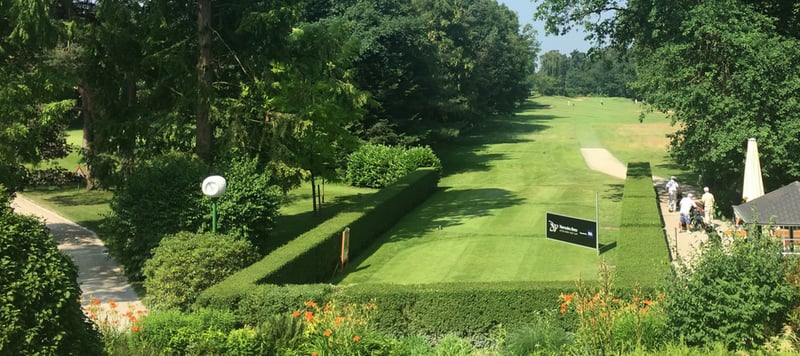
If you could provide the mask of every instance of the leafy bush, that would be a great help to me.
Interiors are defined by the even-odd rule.
[[[207,233],[197,234],[183,232],[165,237],[153,251],[153,257],[145,263],[144,270],[147,305],[155,309],[169,309],[176,308],[186,310],[195,300],[200,292],[226,278],[235,272],[256,261],[259,257],[249,241],[227,235]]]
[[[447,334],[438,342],[435,348],[436,355],[443,355],[458,356],[463,355],[465,356],[472,355],[474,350],[470,343],[467,341],[454,334]]]
[[[0,326],[0,350],[7,355],[35,354],[52,355],[97,355],[102,353],[102,345],[99,335],[81,309],[79,302],[81,291],[77,281],[78,269],[71,260],[57,249],[53,237],[41,222],[32,217],[15,214],[9,209],[2,208],[0,212]]]
[[[234,317],[230,312],[208,309],[202,309],[189,314],[184,314],[177,310],[153,311],[141,320],[139,331],[131,337],[131,342],[136,350],[150,350],[154,353],[173,355],[194,355],[225,354],[226,346],[228,342],[228,334],[236,328],[236,322]]]
[[[573,335],[561,328],[548,316],[537,314],[530,323],[521,326],[509,332],[502,349],[509,354],[515,355],[549,354],[547,355],[565,354],[569,346],[573,344],[574,340]]]
[[[274,219],[277,215],[282,199],[282,193],[279,187],[270,184],[271,179],[266,170],[260,170],[255,159],[238,158],[233,160],[223,171],[227,182],[227,189],[225,193],[218,201],[218,231],[231,235],[242,237],[249,240],[263,252],[264,243],[274,225]],[[205,199],[205,206],[209,206],[209,200]],[[203,221],[211,221],[210,217]]]
[[[365,145],[349,155],[347,161],[346,178],[355,186],[377,188],[385,187],[418,168],[431,167],[435,168],[437,172],[441,171],[441,162],[429,146],[406,149],[402,147],[379,145]]]
[[[0,189],[0,194],[8,196],[17,191],[20,191],[24,187],[26,179],[25,178],[27,172],[24,166],[15,164],[12,162],[5,162],[4,160],[0,160]]]
[[[152,249],[156,247],[164,236],[182,231],[197,231],[202,224],[205,211],[200,184],[206,175],[207,169],[204,164],[188,155],[177,153],[172,153],[143,163],[136,167],[128,179],[119,187],[110,203],[111,213],[104,226],[104,230],[108,232],[106,244],[111,252],[124,267],[126,275],[133,281],[139,281],[143,279],[142,269],[146,260],[150,258]]]
[[[52,168],[32,170],[28,170],[25,176],[25,185],[34,187],[39,186],[64,186],[70,184],[80,184],[85,183],[84,178],[64,168],[59,167],[57,168]]]
[[[720,342],[731,349],[742,348],[752,348],[762,343],[770,337],[780,333],[791,307],[797,305],[798,291],[787,279],[798,260],[791,258],[783,258],[781,242],[761,235],[757,231],[750,231],[747,238],[736,240],[726,247],[713,239],[704,246],[698,260],[690,266],[681,266],[670,284],[665,301],[668,323],[675,335],[682,335],[687,344],[705,346]]]

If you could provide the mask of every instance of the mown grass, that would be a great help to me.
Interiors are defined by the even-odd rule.
[[[605,147],[624,163],[635,161],[650,161],[655,175],[664,176],[683,174],[667,156],[667,134],[674,131],[666,119],[656,114],[649,115],[643,123],[639,122],[639,106],[628,99],[541,97],[530,102],[515,116],[490,119],[453,143],[435,148],[445,167],[439,191],[424,204],[407,215],[368,254],[350,264],[351,272],[341,283],[387,282],[398,283],[418,283],[460,281],[521,281],[595,279],[598,262],[616,258],[615,248],[609,248],[600,256],[592,249],[545,239],[545,212],[551,212],[591,219],[595,217],[595,192],[600,196],[600,243],[612,247],[616,241],[619,224],[623,181],[588,169],[580,153],[580,147]],[[318,214],[311,213],[311,189],[308,183],[290,192],[271,240],[277,246],[308,230],[347,207],[352,197],[373,192],[330,182],[325,185],[326,202]],[[58,190],[37,190],[24,193],[30,198],[76,222],[95,229],[107,210],[111,192],[85,190],[72,187]],[[78,164],[77,154],[57,163],[69,169]],[[72,130],[68,135],[70,144],[80,144],[80,130]]]
[[[595,220],[595,192],[600,196],[599,235],[601,245],[613,246],[618,238],[623,181],[588,169],[580,152],[581,147],[606,147],[623,161],[650,161],[666,170],[670,163],[666,153],[666,134],[673,130],[662,122],[639,123],[637,105],[626,99],[602,98],[567,98],[547,97],[534,100],[515,116],[490,119],[481,127],[454,143],[435,149],[446,167],[440,190],[419,208],[411,212],[376,244],[370,253],[354,261],[348,274],[341,280],[342,284],[380,282],[408,284],[438,282],[538,281],[588,279],[596,279],[597,266],[603,259],[613,261],[618,255],[613,247],[599,256],[593,249],[571,245],[545,238],[545,213],[550,212]]]
[[[100,234],[100,225],[105,217],[110,211],[108,204],[112,196],[112,192],[105,190],[94,190],[88,191],[82,187],[62,187],[58,188],[37,188],[20,193],[25,197],[44,207],[57,213],[65,218]]]

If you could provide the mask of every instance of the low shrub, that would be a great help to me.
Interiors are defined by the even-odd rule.
[[[131,343],[136,350],[150,350],[156,354],[190,355],[225,354],[228,336],[236,327],[237,323],[232,313],[225,311],[206,309],[202,309],[189,314],[185,314],[177,310],[154,311],[142,319],[137,333],[131,336]]]
[[[547,314],[534,314],[530,322],[510,330],[501,348],[505,354],[516,355],[549,355],[566,354],[568,350],[574,342],[574,335],[568,332],[553,322],[553,317]]]
[[[154,309],[179,309],[186,310],[193,303],[200,292],[226,278],[232,274],[256,261],[259,257],[249,241],[228,235],[208,233],[200,234],[183,232],[165,237],[153,251],[153,257],[146,262],[143,270],[145,277],[144,286],[147,291],[146,304]]]
[[[385,187],[418,168],[431,167],[440,172],[442,167],[441,162],[429,146],[422,147],[406,148],[396,146],[376,145],[364,145],[348,156],[347,162],[346,177],[354,186],[376,188]]]
[[[97,355],[103,352],[100,336],[82,310],[79,301],[81,291],[77,281],[78,269],[69,257],[58,250],[53,237],[43,223],[30,216],[19,215],[8,209],[0,208],[0,326],[0,351],[6,355]]]
[[[116,191],[110,203],[111,212],[102,228],[107,232],[105,242],[114,257],[124,266],[124,271],[131,281],[141,281],[144,277],[142,271],[145,261],[151,257],[152,250],[156,247],[164,236],[184,231],[196,232],[202,224],[205,212],[200,184],[208,171],[204,164],[188,155],[174,152],[142,163],[136,167],[130,177]]]
[[[670,283],[666,293],[665,306],[669,326],[674,335],[682,335],[688,345],[704,346],[720,343],[732,350],[753,348],[766,342],[769,338],[780,334],[790,312],[800,301],[797,286],[788,279],[797,269],[798,259],[785,257],[781,254],[783,247],[781,242],[751,230],[746,239],[737,239],[728,246],[722,246],[720,242],[712,240],[703,246],[699,259],[690,266],[681,266],[679,271]]]
[[[227,189],[224,195],[218,199],[217,212],[218,212],[217,231],[230,235],[242,237],[250,241],[264,254],[264,246],[274,225],[274,220],[278,213],[283,196],[282,191],[276,186],[271,184],[271,178],[267,170],[260,169],[256,159],[236,158],[221,170],[227,182]],[[211,219],[210,215],[206,215],[203,231],[211,231],[208,223]],[[204,199],[205,212],[210,212],[210,199]]]
[[[32,170],[27,170],[25,174],[25,186],[32,187],[63,186],[74,184],[85,184],[85,178],[82,177],[64,168],[59,167],[57,168],[38,169]]]

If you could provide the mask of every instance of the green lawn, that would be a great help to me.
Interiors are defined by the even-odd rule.
[[[545,239],[544,213],[551,212],[591,219],[595,217],[595,191],[600,197],[600,243],[611,247],[617,238],[623,181],[588,169],[580,153],[580,147],[605,147],[625,163],[633,161],[650,161],[656,175],[663,176],[688,174],[676,169],[666,154],[667,133],[675,131],[661,114],[650,114],[643,123],[639,122],[639,106],[627,99],[605,98],[586,98],[542,97],[530,102],[516,116],[493,119],[455,142],[435,149],[445,165],[439,191],[421,206],[410,212],[366,254],[349,265],[350,272],[340,283],[389,282],[403,284],[457,281],[525,281],[595,279],[597,264],[603,259],[614,261],[617,250],[611,248],[600,256],[592,249]],[[272,239],[277,246],[304,232],[345,208],[357,194],[370,194],[373,190],[352,188],[341,184],[325,184],[326,202],[317,217],[311,213],[310,186],[306,184],[289,194],[288,205],[283,207]],[[108,208],[109,192],[99,191],[87,192],[76,187],[57,190],[35,190],[24,194],[43,205],[91,228],[95,228]],[[70,156],[58,164],[70,169],[77,165],[77,157]],[[68,137],[70,143],[79,144],[80,130],[72,130]]]
[[[666,154],[666,134],[674,129],[654,116],[639,124],[637,106],[627,99],[601,98],[567,98],[550,97],[536,99],[515,116],[493,119],[472,134],[437,150],[445,167],[440,190],[421,206],[411,212],[376,244],[373,250],[351,263],[341,284],[380,282],[405,284],[464,281],[531,281],[595,279],[598,264],[603,259],[613,261],[617,251],[612,248],[598,257],[596,250],[545,239],[545,212],[551,212],[591,219],[595,218],[595,191],[600,197],[600,243],[611,246],[617,239],[623,181],[588,169],[580,153],[580,147],[606,147],[626,163],[630,161],[651,161],[656,174],[668,175],[670,163]]]

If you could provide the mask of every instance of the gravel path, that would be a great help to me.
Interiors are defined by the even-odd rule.
[[[78,280],[82,290],[82,306],[89,312],[104,319],[119,319],[120,326],[124,326],[128,318],[121,317],[129,311],[140,314],[147,310],[124,276],[119,266],[109,254],[103,243],[95,233],[64,218],[52,211],[38,205],[18,193],[11,205],[15,212],[26,215],[33,215],[43,219],[54,236],[59,250],[65,252],[74,260],[79,269]]]

